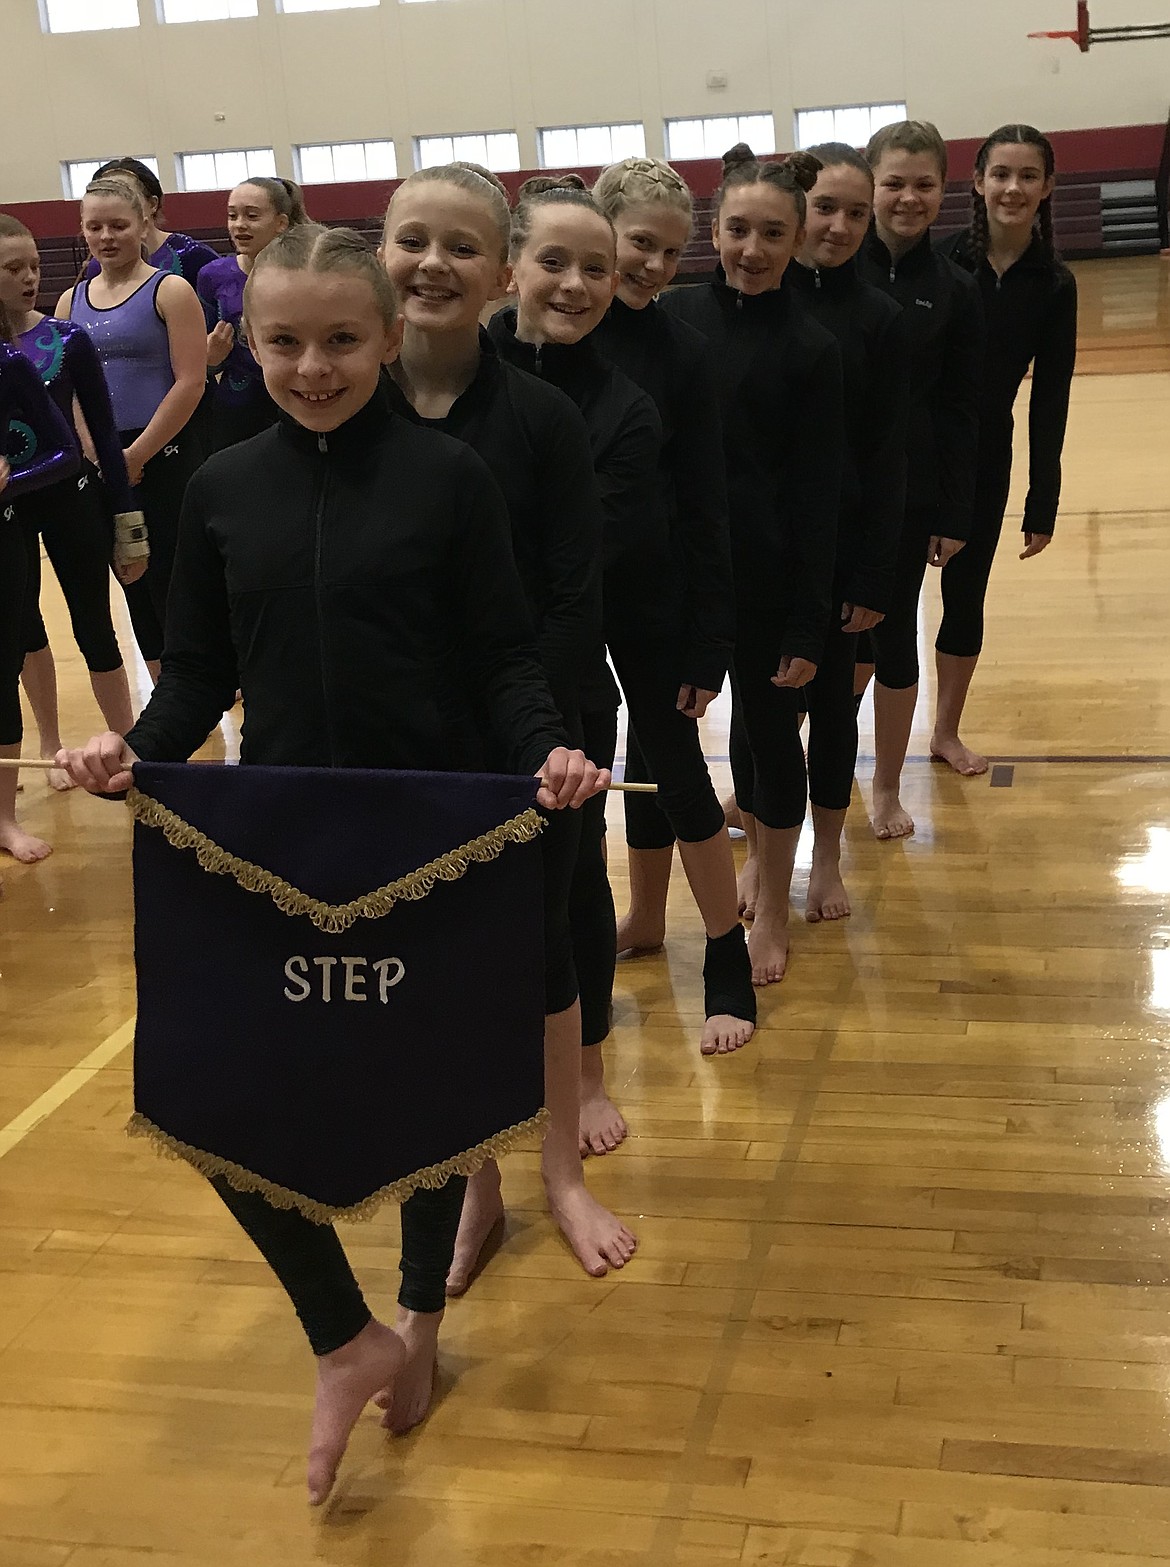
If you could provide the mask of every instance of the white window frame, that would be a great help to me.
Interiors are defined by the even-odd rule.
[[[232,148],[184,152],[177,155],[178,184],[181,191],[213,190],[229,190],[248,177],[276,177],[275,155],[273,148]],[[210,157],[216,160],[214,181],[205,183],[198,179],[192,184],[188,159]],[[243,156],[246,160],[243,172],[232,171],[232,178],[220,174],[218,159]]]
[[[397,152],[393,139],[386,138],[364,141],[352,141],[318,144],[302,144],[293,149],[297,178],[302,184],[339,183],[354,181],[390,179],[398,179]],[[336,170],[336,154],[354,148],[362,150],[363,172],[338,174]],[[389,148],[389,167],[370,172],[369,167],[371,153]],[[312,165],[321,159],[306,159],[306,154],[321,154],[328,153],[331,171],[327,176],[313,171]]]
[[[47,33],[64,33],[132,28],[141,25],[138,0],[39,0],[42,30]]]
[[[258,0],[156,0],[159,23],[167,25],[185,25],[190,23],[248,18],[258,16]],[[195,11],[202,14],[167,14],[171,9]]]
[[[824,106],[796,110],[794,118],[794,137],[796,149],[801,150],[827,142],[841,142],[863,148],[875,132],[886,125],[907,119],[907,104],[887,101],[878,103]],[[859,138],[844,117],[865,115],[868,128],[865,135]],[[816,116],[816,122],[810,125],[810,118]],[[829,122],[826,116],[832,116],[831,127]]]
[[[95,159],[62,160],[61,166],[63,190],[66,198],[79,200],[93,177],[93,173],[105,163],[111,161],[109,157]],[[135,155],[144,164],[161,180],[158,162],[155,157],[146,155]],[[83,179],[75,171],[89,170]]]
[[[627,157],[646,157],[645,123],[627,121],[585,125],[545,127],[538,130],[538,161],[541,168],[605,167]],[[570,155],[563,157],[557,156],[557,140],[565,141],[564,150]],[[587,136],[597,144],[582,150],[582,138]]]
[[[747,142],[757,154],[764,155],[776,152],[774,115],[769,111],[751,111],[737,114],[710,116],[674,117],[665,122],[667,159],[718,158],[732,146],[742,141]],[[697,153],[688,146],[675,146],[675,138],[680,138],[684,128],[702,126],[703,150]]]
[[[285,14],[302,14],[358,8],[374,8],[380,4],[380,0],[276,0],[277,10]]]
[[[516,131],[491,131],[474,133],[440,133],[415,137],[413,141],[414,170],[458,160],[477,162],[496,173],[515,172],[521,168],[519,138]],[[503,149],[492,147],[492,141],[510,137],[511,145],[501,160],[499,155]],[[433,144],[446,143],[446,150],[437,150]]]

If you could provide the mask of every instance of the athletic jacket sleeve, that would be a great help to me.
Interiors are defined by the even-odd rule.
[[[473,690],[476,708],[492,733],[501,740],[517,773],[535,774],[553,749],[568,742],[538,659],[524,592],[514,561],[508,508],[497,486],[470,448],[463,453],[469,471],[461,488],[468,501],[463,528],[454,553],[451,589],[464,633],[464,670]]]
[[[626,553],[642,551],[653,534],[656,520],[655,491],[659,450],[662,438],[661,422],[650,398],[641,394],[630,406],[617,432],[597,459],[596,472],[601,498],[603,522],[603,560],[606,571],[615,566]]]
[[[729,540],[727,492],[720,411],[716,386],[703,349],[698,349],[686,369],[686,394],[679,399],[677,421],[671,446],[676,494],[678,538],[682,558],[687,617],[684,658],[679,681],[702,689],[719,692],[727,672],[735,639],[735,613]]]
[[[561,712],[577,708],[582,669],[603,647],[601,566],[603,527],[601,498],[586,426],[566,397],[564,415],[539,432],[540,492],[546,499],[541,563],[545,580],[545,609],[537,633],[542,664]]]
[[[103,369],[92,340],[87,334],[78,331],[70,334],[66,342],[65,357],[71,381],[87,427],[93,440],[103,480],[117,514],[138,510],[132,494],[122,445],[118,432]]]
[[[1057,276],[1054,300],[1043,324],[1034,359],[1029,416],[1030,454],[1029,488],[1024,511],[1023,532],[1051,535],[1054,531],[1061,490],[1061,458],[1068,413],[1071,384],[1075,366],[1077,338],[1077,287],[1072,273],[1063,269]]]
[[[941,513],[938,524],[942,536],[967,541],[971,533],[978,452],[985,327],[982,303],[975,280],[952,263],[948,263],[957,282],[946,338],[943,365],[938,387],[938,454],[941,494]]]
[[[846,601],[884,614],[888,610],[905,511],[910,369],[910,355],[903,316],[892,317],[877,345],[861,475],[864,511],[861,536],[853,568],[845,582]]]
[[[0,454],[8,457],[11,468],[10,481],[0,494],[0,508],[27,493],[46,487],[78,471],[80,458],[73,434],[30,361],[20,352],[5,345],[0,358]]]
[[[789,445],[792,455],[786,507],[792,518],[792,540],[794,555],[793,606],[782,639],[782,653],[817,663],[820,659],[834,606],[832,596],[844,451],[843,377],[839,350],[834,340],[819,349],[796,406],[796,417],[777,433],[777,439]]]
[[[152,761],[185,761],[199,748],[233,702],[238,683],[237,662],[231,634],[229,603],[223,557],[208,530],[204,496],[205,476],[198,472],[187,485],[180,521],[178,542],[168,598],[166,621],[166,650],[160,678],[144,711],[125,739],[141,758]]]

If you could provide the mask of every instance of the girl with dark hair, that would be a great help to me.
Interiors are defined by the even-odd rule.
[[[884,621],[860,636],[856,690],[861,695],[874,673],[875,760],[872,823],[876,838],[889,841],[913,834],[915,824],[900,799],[901,780],[918,696],[918,606],[927,565],[941,569],[962,550],[972,528],[984,330],[978,290],[969,276],[932,248],[930,229],[940,210],[946,187],[948,147],[936,127],[927,121],[904,121],[884,127],[873,136],[865,152],[875,178],[875,220],[857,258],[862,278],[890,295],[903,309],[911,359],[906,511],[890,600]]]
[[[1008,499],[1012,465],[1013,405],[1029,367],[1033,368],[1029,412],[1029,486],[1024,509],[1022,561],[1036,557],[1051,543],[1060,499],[1061,465],[1077,342],[1077,290],[1074,276],[1055,253],[1051,207],[1055,178],[1055,156],[1051,142],[1031,125],[1013,124],[998,128],[983,144],[976,157],[972,225],[942,245],[941,250],[977,280],[987,319],[987,354],[982,396],[978,471],[972,531],[967,547],[943,572],[943,617],[937,639],[938,697],[931,752],[967,777],[987,771],[987,759],[967,747],[959,737],[960,719],[982,646],[984,601]]]
[[[38,547],[35,531],[19,517],[16,504],[22,496],[62,481],[77,470],[79,459],[70,429],[26,358],[13,344],[11,323],[4,303],[0,299],[0,759],[19,759],[23,732],[19,686],[30,562]],[[21,862],[34,863],[48,856],[51,845],[19,827],[15,811],[18,777],[16,768],[1,768],[0,773],[0,848]]]
[[[489,172],[459,163],[418,171],[399,187],[388,206],[380,255],[403,303],[405,323],[402,351],[392,368],[391,404],[413,421],[467,442],[490,468],[507,502],[513,547],[536,632],[542,665],[567,732],[592,755],[595,736],[586,737],[581,709],[595,668],[603,662],[601,607],[602,506],[586,424],[570,397],[509,362],[478,324],[483,310],[506,292],[512,275],[508,262],[511,216],[501,187]],[[584,1269],[597,1277],[625,1264],[633,1251],[633,1237],[586,1189],[579,1148],[582,1006],[570,914],[571,891],[585,819],[585,811],[557,816],[542,839],[545,873],[546,1084],[552,1123],[541,1155],[550,1210]],[[498,1168],[493,1163],[472,1179],[447,1291],[454,1296],[466,1290],[489,1236],[503,1221],[503,1202]],[[612,972],[614,938],[612,912],[599,940]]]
[[[256,434],[276,421],[278,410],[265,389],[263,375],[248,346],[242,322],[244,288],[257,256],[279,234],[308,220],[300,187],[292,179],[257,177],[244,181],[229,193],[226,226],[236,254],[216,258],[201,269],[196,286],[207,324],[207,364],[213,375],[210,415],[210,447],[216,452]]]
[[[110,177],[132,180],[141,195],[147,212],[147,221],[144,238],[149,263],[163,272],[178,274],[194,285],[202,268],[217,257],[217,252],[210,246],[182,232],[164,230],[160,226],[164,193],[158,178],[147,165],[132,157],[122,157],[110,161],[95,170],[93,180],[101,180]],[[96,277],[99,267],[92,257],[87,263],[84,276],[88,278]]]
[[[807,197],[820,171],[819,161],[800,152],[783,161],[761,162],[742,143],[726,154],[712,231],[720,263],[714,283],[674,291],[663,303],[669,312],[699,329],[711,346],[719,387],[729,500],[730,536],[737,605],[737,631],[733,665],[733,773],[741,816],[759,867],[759,892],[748,946],[754,984],[766,985],[783,979],[789,954],[788,905],[797,844],[807,808],[809,780],[800,735],[801,689],[808,686],[822,661],[833,611],[832,589],[843,458],[842,358],[834,337],[802,308],[791,287],[782,287],[787,267],[804,242]]]
[[[815,677],[805,689],[809,721],[808,764],[814,839],[806,916],[810,923],[847,917],[852,910],[840,873],[841,845],[856,765],[857,723],[854,677],[858,635],[880,624],[890,603],[905,503],[907,355],[902,310],[886,294],[860,279],[855,260],[872,216],[874,179],[866,159],[848,145],[832,143],[807,149],[822,165],[809,197],[805,240],[785,277],[812,316],[832,333],[841,351],[844,385],[845,451],[832,606],[824,652]]]
[[[80,326],[40,314],[35,307],[40,281],[40,258],[31,233],[14,218],[0,212],[0,300],[7,306],[15,343],[37,371],[66,422],[73,428],[76,403],[98,458],[98,467],[83,457],[80,473],[42,490],[21,503],[22,521],[42,539],[68,607],[73,633],[87,667],[93,692],[108,728],[125,732],[133,722],[129,686],[112,619],[109,586],[111,557],[120,582],[130,583],[144,572],[148,551],[141,513],[136,510],[101,365],[91,340]],[[38,725],[41,756],[51,760],[60,748],[55,664],[38,606],[41,566],[39,548],[31,555],[24,637],[25,656],[22,677]],[[48,774],[52,788],[70,788],[69,776],[56,768]]]
[[[605,595],[607,642],[627,706],[627,778],[657,783],[657,797],[627,796],[626,814],[631,906],[618,928],[618,952],[657,951],[665,936],[667,896],[676,844],[704,924],[704,1027],[699,1047],[703,1055],[727,1054],[748,1043],[757,1010],[738,909],[732,846],[702,750],[698,724],[723,684],[734,643],[734,614],[719,408],[707,344],[699,333],[657,304],[656,295],[673,281],[693,224],[692,195],[676,171],[660,160],[631,158],[602,171],[593,195],[616,229],[619,289],[593,340],[602,353],[652,397],[664,430],[655,485],[655,527],[643,546],[606,574]],[[583,1132],[592,1151],[603,1151],[626,1134],[624,1122],[604,1092],[600,1050],[586,1053],[594,1088],[583,1106]]]

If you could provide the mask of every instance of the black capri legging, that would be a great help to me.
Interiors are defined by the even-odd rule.
[[[1011,456],[1009,447],[1007,455],[981,452],[979,475],[976,488],[971,535],[964,548],[948,561],[942,572],[943,614],[935,644],[938,652],[960,657],[973,657],[979,655],[983,645],[985,599],[1009,497]]]
[[[29,496],[21,506],[22,519],[39,532],[68,607],[74,638],[90,672],[112,672],[123,665],[111,614],[109,565],[112,548],[111,515],[98,470],[84,461],[81,474]],[[39,606],[41,576],[40,551],[33,554],[33,574],[29,585],[24,640],[25,653],[35,653],[48,646],[48,637]]]
[[[629,795],[624,800],[627,840],[631,848],[651,850],[671,847],[676,840],[696,844],[707,841],[723,828],[724,816],[707,767],[696,721],[677,711],[680,659],[677,649],[663,643],[610,643],[610,650],[627,705],[628,730],[625,776],[630,781],[657,783],[658,796]]]
[[[883,621],[870,631],[861,633],[857,640],[856,662],[875,666],[876,681],[889,689],[902,690],[915,686],[919,679],[918,630],[919,606],[931,537],[939,531],[937,507],[913,507],[907,511],[900,540],[889,607]]]
[[[773,640],[766,643],[741,634],[738,639],[732,669],[733,710],[731,760],[737,803],[769,829],[787,829],[800,826],[805,818],[808,796],[808,777],[800,731],[805,699],[800,691],[771,685],[780,657]]]
[[[610,1032],[616,957],[616,914],[605,860],[606,794],[593,796],[575,815],[580,816],[580,845],[571,886],[569,910],[574,959],[581,1001],[582,1042],[585,1047],[600,1044]],[[611,708],[582,714],[582,748],[597,767],[612,768],[616,749],[617,712]]]
[[[203,451],[199,436],[189,425],[146,464],[141,482],[134,494],[145,516],[149,534],[150,558],[146,571],[137,581],[123,588],[136,640],[144,661],[159,661],[163,651],[166,601],[177,542],[179,519],[187,484],[202,459]],[[127,448],[141,431],[122,431],[119,437]]]
[[[13,504],[5,506],[0,499],[0,746],[18,746],[24,737],[19,682],[24,655],[23,634],[27,613],[28,582],[38,549],[35,531],[25,523]]]

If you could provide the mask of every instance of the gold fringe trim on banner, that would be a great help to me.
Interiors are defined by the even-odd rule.
[[[291,916],[307,916],[318,929],[331,934],[343,933],[360,918],[376,919],[385,916],[399,901],[418,901],[428,895],[437,883],[458,881],[473,863],[487,863],[497,858],[509,843],[529,843],[544,829],[544,819],[534,807],[417,869],[346,904],[336,905],[315,899],[273,873],[231,854],[153,798],[132,787],[127,796],[127,804],[137,822],[159,829],[174,847],[193,850],[202,868],[210,873],[229,875],[245,890],[267,894],[282,912]]]
[[[221,1176],[239,1192],[261,1194],[275,1209],[295,1209],[313,1222],[322,1225],[338,1220],[364,1221],[371,1219],[386,1202],[403,1202],[419,1189],[437,1190],[455,1175],[473,1176],[487,1160],[501,1158],[526,1143],[543,1137],[550,1121],[549,1111],[543,1107],[534,1117],[492,1136],[472,1149],[393,1182],[350,1207],[332,1207],[273,1183],[233,1162],[192,1147],[167,1134],[142,1114],[135,1111],[126,1126],[127,1135],[148,1139],[162,1156],[189,1163],[204,1176]]]

